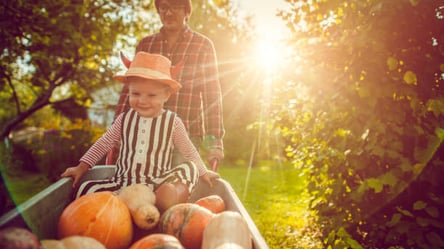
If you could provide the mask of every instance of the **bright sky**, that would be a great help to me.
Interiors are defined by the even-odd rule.
[[[267,37],[274,36],[283,36],[283,34],[287,32],[285,28],[285,24],[280,18],[276,16],[278,10],[284,9],[288,4],[283,0],[238,0],[241,9],[247,13],[252,14],[260,34]]]
[[[282,58],[282,54],[288,54],[286,50],[286,46],[282,45],[284,38],[288,35],[289,31],[285,28],[285,24],[281,18],[276,16],[277,12],[285,8],[289,4],[282,0],[237,0],[242,11],[253,16],[253,20],[256,25],[257,30],[259,34],[259,39],[257,40],[255,60],[264,71],[271,75],[272,75],[278,71],[280,66],[286,64]]]

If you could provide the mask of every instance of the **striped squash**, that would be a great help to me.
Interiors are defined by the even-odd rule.
[[[171,207],[162,214],[159,224],[160,233],[163,233],[175,236],[186,249],[200,249],[201,247],[204,229],[210,220],[214,215],[211,211],[196,204],[192,203],[181,203]]]

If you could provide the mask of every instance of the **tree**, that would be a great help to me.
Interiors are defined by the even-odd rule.
[[[112,55],[116,55],[115,49],[120,42],[125,42],[124,38],[128,31],[137,32],[141,29],[136,25],[140,23],[137,15],[127,15],[143,9],[144,5],[138,8],[139,1],[75,1],[63,0],[61,1],[7,1],[0,4],[2,16],[0,39],[1,43],[1,61],[0,66],[1,92],[0,100],[3,109],[0,118],[2,124],[0,130],[0,140],[6,138],[13,129],[32,114],[46,106],[51,105],[58,110],[65,111],[77,105],[81,110],[90,105],[90,94],[93,90],[107,86],[113,82],[111,77],[116,66],[109,62]],[[78,117],[86,118],[84,113]]]
[[[0,3],[2,18],[1,26],[1,86],[0,102],[2,106],[0,113],[0,139],[4,138],[33,114],[47,106],[57,110],[71,119],[76,118],[86,119],[86,109],[92,106],[92,93],[98,89],[107,88],[114,82],[111,78],[112,74],[122,68],[120,62],[116,58],[119,50],[124,50],[130,58],[136,43],[141,38],[160,29],[160,21],[154,9],[153,1],[66,1],[48,1],[25,1]],[[245,49],[247,43],[251,42],[252,30],[249,19],[244,20],[237,17],[237,6],[231,1],[195,1],[190,27],[208,36],[214,41],[219,57],[221,77],[224,94],[225,113],[232,114],[237,105],[230,98],[237,99],[242,88],[238,75],[243,72],[232,70],[240,68],[246,53]],[[234,120],[226,126],[244,126],[252,120],[247,119],[240,122]],[[110,99],[108,93],[103,99]],[[113,91],[120,91],[115,86]],[[112,105],[104,108],[113,109]]]
[[[435,186],[441,172],[442,157],[439,153],[444,139],[444,100],[443,81],[444,36],[443,1],[409,1],[405,0],[385,1],[354,1],[328,0],[322,1],[287,1],[291,7],[280,13],[293,33],[291,43],[294,49],[292,74],[288,75],[288,80],[278,88],[276,104],[275,128],[281,131],[287,142],[287,155],[296,162],[295,166],[308,175],[308,190],[312,196],[311,207],[318,211],[326,244],[354,248],[399,246],[426,248],[438,248],[444,246],[443,219],[433,210],[443,208]],[[419,194],[417,189],[411,189],[420,181],[424,192]],[[406,203],[405,193],[418,193]],[[425,173],[437,176],[427,179]]]
[[[109,102],[111,94],[118,94],[120,83],[115,84],[111,77],[117,71],[123,68],[117,55],[120,50],[133,52],[137,42],[143,37],[158,30],[161,26],[159,18],[154,9],[154,1],[126,0],[109,0],[87,1],[70,0],[48,1],[27,1],[3,1],[0,5],[0,41],[1,47],[0,60],[0,138],[2,142],[14,130],[35,123],[49,129],[42,138],[37,137],[28,144],[23,145],[24,151],[31,150],[28,157],[36,160],[32,163],[26,163],[28,167],[37,168],[49,178],[57,178],[61,170],[72,164],[78,157],[100,133],[88,122],[87,111],[94,103],[96,112],[103,107],[113,110],[114,106],[101,106]],[[212,38],[223,61],[229,61],[231,56],[242,56],[242,51],[240,45],[248,35],[249,26],[234,16],[236,7],[229,1],[195,1],[191,26]],[[19,153],[9,146],[12,143],[5,143],[1,146],[2,169],[19,168],[23,163]],[[235,75],[224,73],[222,81],[228,82],[227,93],[236,86]],[[9,195],[1,182],[1,197]],[[65,118],[77,119],[73,122],[66,122]],[[231,71],[222,65],[220,71]],[[223,101],[229,105],[236,102]]]

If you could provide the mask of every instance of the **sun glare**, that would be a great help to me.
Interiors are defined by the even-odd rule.
[[[262,70],[269,75],[273,75],[273,74],[277,73],[284,63],[284,58],[286,54],[285,47],[279,40],[274,40],[263,37],[259,39],[255,49],[255,61],[260,70]]]

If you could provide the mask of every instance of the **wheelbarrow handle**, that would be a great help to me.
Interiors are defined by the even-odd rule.
[[[219,161],[217,160],[219,159],[213,159],[211,162],[211,167],[214,172],[217,172],[218,168]]]

